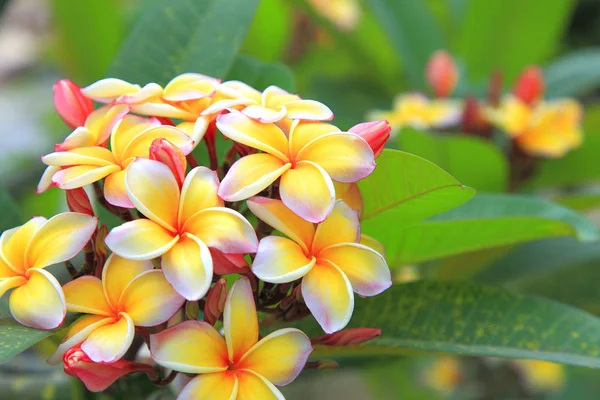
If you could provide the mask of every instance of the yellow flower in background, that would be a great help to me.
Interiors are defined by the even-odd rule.
[[[376,110],[369,113],[367,117],[371,120],[387,120],[395,131],[403,127],[412,127],[418,129],[443,128],[459,123],[462,113],[462,103],[456,100],[436,99],[432,100],[423,95],[416,93],[398,95],[394,101],[392,110],[388,111],[384,111]]]
[[[188,154],[193,149],[193,141],[186,133],[172,126],[162,126],[156,119],[127,115],[115,125],[110,140],[110,150],[100,146],[80,147],[65,151],[55,152],[42,157],[42,161],[51,167],[57,168],[51,178],[53,183],[61,189],[75,189],[98,181],[105,178],[104,187],[104,194],[107,201],[113,205],[128,208],[134,208],[125,189],[125,175],[129,164],[137,157],[148,158],[152,142],[158,138],[164,138],[179,148],[184,154]]]
[[[488,109],[487,114],[492,123],[501,129],[516,142],[522,150],[534,156],[551,157],[561,157],[569,151],[580,146],[583,139],[583,134],[581,128],[581,122],[583,114],[583,108],[578,102],[572,99],[564,99],[541,102],[531,106],[515,96],[507,96],[502,102],[498,109]]]
[[[457,357],[447,356],[442,356],[435,359],[435,361],[428,366],[424,374],[424,380],[426,384],[442,392],[448,392],[453,390],[460,383],[462,376],[459,359]]]
[[[199,374],[186,385],[178,396],[179,400],[195,399],[234,400],[269,399],[285,399],[275,385],[283,386],[293,381],[302,370],[312,350],[309,338],[299,330],[292,328],[280,329],[259,340],[259,330],[254,299],[249,280],[243,277],[234,283],[227,297],[225,305],[223,323],[224,337],[212,326],[205,322],[197,321],[187,321],[150,336],[150,348],[153,359],[161,366],[188,374]]]
[[[360,3],[356,0],[309,0],[310,5],[320,14],[331,21],[339,28],[345,30],[352,30],[357,26],[361,13]]]
[[[89,241],[97,226],[97,218],[78,213],[62,213],[48,220],[42,217],[35,217],[22,226],[5,231],[0,237],[0,296],[10,289],[15,288],[9,296],[9,308],[14,319],[23,325],[39,329],[52,329],[61,325],[66,313],[65,298],[59,282],[44,268],[73,258]]]
[[[93,362],[111,363],[123,357],[133,341],[136,326],[151,327],[166,322],[183,304],[185,300],[168,284],[161,270],[155,270],[151,261],[131,261],[112,254],[108,259],[102,272],[102,281],[94,276],[84,276],[67,283],[63,288],[68,311],[89,314],[73,324],[56,351],[47,362],[54,364],[62,362],[62,356],[70,348],[81,343],[81,348]]]
[[[564,386],[566,378],[565,370],[563,365],[544,361],[534,360],[516,360],[514,362],[523,373],[526,383],[533,389],[537,391],[558,391]]]

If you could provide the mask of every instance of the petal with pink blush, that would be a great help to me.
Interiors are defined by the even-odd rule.
[[[178,223],[181,225],[197,212],[207,208],[216,207],[222,207],[224,203],[217,193],[219,186],[219,180],[216,172],[204,167],[196,167],[190,171],[186,177],[181,190],[181,196],[179,208]]]
[[[235,162],[229,170],[221,183],[218,192],[219,196],[225,200],[230,201],[240,201],[255,195],[265,189],[284,173],[290,169],[291,164],[283,162],[274,156],[264,153],[246,155]]]
[[[246,353],[238,363],[237,367],[241,369],[248,369],[260,375],[276,385],[281,386],[287,385],[295,379],[303,369],[310,354],[313,350],[310,340],[304,333],[297,329],[291,328],[277,330],[262,339]]]
[[[206,245],[200,240],[191,235],[185,234],[176,245],[163,255],[161,265],[162,270],[167,280],[180,295],[190,301],[195,301],[203,297],[208,291],[212,282],[213,272],[213,264],[210,252]]]
[[[201,321],[186,321],[150,336],[150,351],[155,362],[163,367],[185,373],[194,374],[204,374],[225,371],[229,366],[227,358],[227,347],[224,339],[213,326]]]
[[[259,333],[255,302],[251,286],[248,278],[242,277],[237,280],[231,288],[226,299],[223,317],[224,334],[230,362],[234,363],[240,360],[245,353],[257,343]]]
[[[250,370],[236,370],[235,373],[238,380],[238,394],[235,400],[253,400],[257,399],[264,400],[285,400],[284,396],[281,393],[273,384],[263,377],[256,373]]]
[[[103,188],[105,199],[111,204],[119,207],[128,208],[134,208],[134,206],[129,199],[125,183],[126,170],[122,170],[106,177]]]
[[[348,133],[332,133],[317,138],[305,146],[297,155],[297,159],[311,161],[320,166],[328,173],[331,178],[337,181],[346,183],[355,182],[364,178],[371,174],[375,167],[374,154],[367,142],[356,134]]]
[[[286,235],[298,244],[304,250],[308,252],[312,243],[315,230],[313,224],[300,217],[284,205],[282,201],[265,197],[256,196],[248,199],[247,204],[252,213],[267,224]]]
[[[134,161],[128,166],[125,181],[129,199],[142,214],[171,232],[175,232],[177,225],[177,217],[180,198],[180,189],[175,177],[168,166],[160,162],[147,159],[139,158]]]
[[[128,314],[134,322],[136,326],[155,326],[165,322],[174,315],[177,310],[182,306],[185,300],[173,288],[167,281],[161,270],[150,270],[138,275],[125,289],[119,301],[119,308]]]
[[[98,181],[113,173],[120,171],[121,169],[118,165],[114,165],[101,167],[86,165],[81,165],[79,166],[74,166],[59,170],[53,175],[52,180],[56,186],[62,189],[74,189],[88,185]]]
[[[310,258],[306,257],[302,249],[298,244],[291,240],[286,238],[274,236],[268,236],[260,241],[256,255],[252,265],[252,271],[257,277],[266,282],[275,283],[284,283],[291,282],[300,278],[308,273],[313,267],[316,261],[314,257]]]
[[[78,148],[67,151],[54,152],[42,157],[42,162],[48,165],[64,167],[65,166],[83,165],[94,166],[110,166],[115,164],[115,159],[111,151],[101,147],[85,147],[81,148]]]
[[[318,260],[315,266],[302,280],[302,294],[307,306],[319,324],[326,333],[332,333],[343,329],[348,323],[351,317],[354,306],[354,299],[352,289],[350,282],[341,269],[329,262],[322,260]]]
[[[325,249],[319,254],[319,258],[326,259],[340,268],[351,282],[353,290],[360,295],[365,296],[374,296],[384,291],[392,285],[390,270],[383,256],[369,247],[356,243],[345,243],[331,246]]]
[[[237,98],[235,99],[227,99],[219,100],[215,102],[205,109],[201,114],[203,116],[207,116],[218,113],[228,109],[234,109],[240,106],[248,106],[257,103],[253,100],[245,98]]]
[[[143,273],[154,269],[152,262],[148,260],[139,261],[127,259],[113,253],[107,260],[102,271],[102,283],[105,296],[108,302],[112,307],[117,308],[121,297],[126,287],[138,276]]]
[[[279,107],[276,109],[266,108],[262,106],[258,105],[250,105],[245,107],[241,112],[245,115],[264,124],[277,122],[282,119],[286,116],[287,110],[283,107]]]
[[[10,313],[16,321],[23,325],[37,329],[42,329],[46,330],[53,329],[61,325],[66,313],[66,305],[64,296],[60,284],[53,275],[42,269],[32,268],[27,271],[29,281],[13,290],[9,298],[9,303]]]
[[[177,128],[185,132],[194,142],[194,147],[198,145],[204,137],[212,118],[206,116],[202,116],[197,118],[195,122],[191,122],[185,121],[177,125]]]
[[[235,98],[245,98],[254,102],[259,103],[261,102],[261,92],[247,84],[243,82],[239,81],[232,80],[221,83],[218,88],[218,92],[228,97]]]
[[[209,247],[215,248],[225,253],[239,254],[244,253],[254,253],[258,245],[258,240],[253,227],[241,214],[233,210],[222,207],[215,207],[202,210],[193,215],[184,225],[183,230],[197,237]]]
[[[115,78],[104,78],[82,89],[82,93],[87,97],[100,102],[110,102],[123,95],[130,94],[138,92],[141,88],[139,85],[129,83],[123,80]]]
[[[113,311],[107,301],[103,290],[102,283],[99,279],[93,276],[82,276],[64,285],[63,290],[68,311],[105,316],[110,316],[114,315]]]
[[[291,127],[289,136],[291,157],[295,158],[298,152],[300,152],[308,143],[317,138],[330,133],[340,132],[340,129],[333,125],[328,123],[321,122],[305,121],[295,120]]]
[[[160,256],[166,252],[178,242],[179,236],[175,235],[153,221],[146,219],[138,219],[121,225],[111,230],[105,240],[106,244],[110,250],[122,257],[134,260],[150,260]]]
[[[219,81],[211,77],[200,74],[192,73],[184,73],[171,80],[164,88],[163,99],[174,102],[194,100],[212,95],[216,90]]]
[[[96,146],[100,145],[102,143],[98,143],[98,138],[96,134],[91,131],[86,127],[81,126],[75,129],[72,133],[67,136],[63,142],[55,146],[55,151],[67,151],[72,149],[85,147]]]
[[[179,394],[177,400],[196,400],[200,399],[221,400],[237,400],[238,386],[237,378],[233,372],[229,371],[199,375],[192,379],[183,389]]]
[[[310,222],[319,223],[323,221],[330,213],[334,207],[335,199],[335,193],[332,181],[323,168],[314,163],[307,161],[300,161],[294,168],[287,171],[282,175],[280,183],[280,195],[284,204],[300,217]]]
[[[158,138],[162,138],[170,142],[181,150],[186,155],[190,153],[194,146],[193,140],[183,131],[172,126],[158,126],[146,130],[131,141],[124,150],[121,156],[121,160],[127,160],[136,157],[148,158],[150,147],[153,141]]]
[[[36,188],[35,193],[41,193],[45,191],[54,186],[53,177],[56,172],[60,171],[61,167],[48,166],[44,171]]]
[[[285,103],[287,113],[286,117],[291,119],[310,120],[329,120],[333,119],[333,112],[325,105],[319,102],[312,100],[296,100]]]
[[[122,104],[136,104],[148,102],[154,99],[157,99],[161,97],[163,90],[161,86],[157,84],[152,82],[147,84],[138,91],[134,93],[122,95],[116,101],[117,103]]]
[[[98,219],[85,214],[68,212],[56,215],[47,221],[36,233],[31,240],[26,252],[26,265],[35,268],[41,268],[71,259],[83,248],[90,239],[96,229]]]
[[[360,233],[360,224],[357,210],[352,209],[342,201],[337,201],[331,214],[317,227],[312,247],[312,254],[316,255],[323,249],[334,244],[345,243],[354,243],[359,241]]]
[[[285,163],[289,161],[288,154],[288,140],[286,136],[280,128],[273,124],[265,124],[258,122],[239,112],[233,112],[218,116],[216,124],[218,129],[227,137],[237,142],[259,150],[261,150],[278,158]]]
[[[82,342],[94,331],[102,326],[114,323],[118,320],[113,317],[109,317],[93,315],[89,315],[81,318],[71,325],[69,329],[61,341],[57,349],[50,357],[47,361],[48,364],[53,365],[59,364],[63,361],[62,358],[65,352],[72,347]]]
[[[94,362],[110,363],[118,360],[123,357],[131,345],[135,334],[135,328],[133,320],[127,314],[122,312],[119,315],[118,321],[111,324],[104,325],[97,328],[91,332],[81,346],[81,348],[90,358]]]

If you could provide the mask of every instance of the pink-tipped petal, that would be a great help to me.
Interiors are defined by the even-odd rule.
[[[311,270],[317,260],[313,257],[306,257],[303,250],[298,244],[291,240],[286,238],[274,236],[268,236],[261,240],[252,266],[252,272],[260,279],[266,282],[275,283],[285,283],[294,281],[304,276]]]
[[[176,244],[180,237],[168,231],[153,221],[146,219],[139,219],[131,221],[112,229],[106,238],[105,242],[109,249],[119,256],[133,260],[150,260],[160,256],[166,252]]]
[[[282,119],[286,116],[287,111],[285,107],[280,107],[277,109],[272,109],[268,108],[258,105],[249,105],[242,110],[243,114],[259,122],[264,124],[268,124],[280,121]]]
[[[123,357],[131,345],[135,334],[135,327],[131,318],[125,313],[120,313],[118,321],[99,327],[92,332],[88,336],[81,346],[82,350],[95,362],[111,363],[118,360]]]
[[[329,120],[333,119],[333,112],[325,105],[319,102],[312,100],[296,100],[285,103],[287,113],[286,117],[291,119],[310,120]]]
[[[227,345],[227,349],[230,363],[234,363],[240,360],[245,353],[257,343],[259,334],[256,310],[252,289],[248,278],[242,277],[235,282],[228,293],[223,316],[224,334]]]
[[[120,171],[121,167],[114,165],[106,166],[102,167],[86,165],[80,165],[66,168],[58,171],[52,176],[53,183],[58,187],[65,190],[74,189],[88,185],[101,180],[111,174]]]
[[[36,193],[42,193],[50,188],[56,184],[53,181],[53,177],[55,173],[61,170],[61,167],[48,166],[44,171],[36,188]]]

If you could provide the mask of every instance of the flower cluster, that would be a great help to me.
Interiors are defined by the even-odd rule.
[[[38,186],[39,193],[54,186],[65,190],[70,211],[47,220],[38,216],[19,227],[4,232],[0,239],[0,295],[10,290],[10,312],[19,323],[37,329],[55,329],[63,323],[67,312],[83,314],[69,328],[49,363],[64,363],[65,372],[82,380],[89,390],[102,391],[123,375],[141,371],[161,385],[178,372],[197,375],[182,391],[179,398],[283,398],[277,387],[293,381],[307,364],[312,341],[296,328],[281,328],[261,338],[257,312],[267,314],[265,325],[281,324],[313,315],[327,335],[312,339],[318,345],[344,345],[361,343],[381,334],[378,329],[362,328],[343,330],[352,316],[355,292],[362,296],[375,296],[391,286],[390,271],[376,241],[360,234],[362,199],[356,182],[370,175],[391,131],[386,120],[360,124],[345,132],[328,122],[334,117],[329,107],[271,86],[261,92],[239,81],[223,82],[203,75],[190,73],[178,76],[163,87],[153,82],[141,87],[118,79],[103,79],[83,89],[65,79],[54,86],[55,108],[73,132],[41,159],[47,166]],[[98,223],[88,192],[93,193],[97,203],[123,221],[112,229]],[[146,341],[156,366],[134,360],[136,336]],[[64,262],[73,279],[63,285],[44,267]],[[209,157],[208,166],[199,166],[193,150],[204,141]],[[217,133],[231,146],[224,160],[218,160]],[[79,269],[74,259],[83,249],[84,261]],[[174,372],[166,378],[160,378],[161,367]],[[94,110],[94,101],[105,104]],[[223,325],[223,337],[215,326]]]

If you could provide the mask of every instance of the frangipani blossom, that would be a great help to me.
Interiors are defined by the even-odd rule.
[[[421,94],[414,93],[397,96],[394,101],[393,109],[389,111],[383,111],[377,110],[369,113],[368,118],[373,121],[382,120],[387,120],[393,129],[398,129],[406,126],[418,129],[439,128],[447,127],[458,123],[462,114],[462,105],[460,101],[454,100],[437,99],[431,100]]]
[[[255,304],[249,280],[242,277],[234,283],[227,297],[224,313],[224,337],[212,326],[207,323],[198,321],[186,321],[150,337],[150,349],[154,360],[163,367],[190,374],[199,374],[186,385],[178,397],[179,400],[198,399],[229,400],[285,399],[275,385],[283,386],[293,381],[301,372],[312,349],[309,338],[301,331],[291,328],[278,330],[260,340]]]
[[[515,96],[507,96],[499,108],[488,110],[488,115],[492,123],[504,130],[524,151],[535,156],[552,157],[560,157],[581,144],[583,137],[581,126],[583,111],[581,104],[572,99],[563,99],[539,103],[531,106]]]
[[[270,86],[261,92],[242,82],[236,81],[229,81],[221,84],[217,89],[218,93],[228,98],[220,101],[216,101],[202,114],[213,114],[238,105],[243,114],[258,121],[265,123],[271,123],[279,121],[285,118],[290,119],[320,121],[333,119],[333,113],[327,106],[317,101],[301,99],[298,95],[294,95],[276,86]]]
[[[368,176],[375,168],[373,151],[365,140],[353,133],[342,132],[334,126],[326,123],[293,121],[288,137],[276,124],[264,124],[256,121],[239,112],[232,112],[218,117],[217,126],[224,135],[237,142],[264,152],[243,157],[234,163],[223,180],[219,188],[219,196],[228,201],[240,201],[256,195],[280,177],[279,192],[283,203],[298,215],[308,221],[318,223],[324,220],[332,210],[335,202],[335,192],[333,180],[346,183],[355,182]]]
[[[161,265],[167,280],[183,296],[189,300],[197,300],[204,296],[208,290],[212,281],[213,271],[213,261],[208,247],[215,248],[223,253],[234,254],[255,253],[258,241],[252,225],[240,214],[233,210],[223,207],[223,201],[217,196],[218,180],[216,173],[204,167],[198,167],[190,171],[180,189],[176,179],[170,169],[164,164],[156,161],[140,158],[130,164],[125,177],[125,183],[129,197],[137,209],[148,218],[128,222],[112,230],[106,238],[106,244],[114,253],[133,260],[149,260],[162,256]]]
[[[66,313],[65,299],[60,284],[53,275],[44,270],[45,267],[71,259],[85,246],[96,229],[97,219],[81,213],[62,213],[48,220],[42,217],[35,217],[23,225],[6,231],[0,237],[0,296],[10,289],[14,288],[9,299],[10,312],[15,319],[23,325],[39,329],[52,329],[61,325]]]
[[[59,170],[53,174],[52,179],[55,185],[62,189],[72,189],[84,186],[106,178],[104,185],[104,194],[107,201],[116,206],[134,208],[125,191],[125,173],[129,164],[137,157],[148,158],[152,142],[158,138],[164,138],[176,146],[185,154],[189,154],[193,147],[193,140],[182,131],[172,126],[161,126],[158,120],[129,115],[123,118],[114,128],[110,140],[110,150],[100,146],[82,147],[66,151],[51,153],[41,158],[44,163]]]
[[[92,276],[83,276],[64,285],[63,289],[68,311],[91,314],[80,319],[72,325],[56,351],[47,362],[56,364],[62,361],[63,354],[72,347],[81,343],[81,348],[92,361],[98,363],[112,363],[122,358],[132,343],[136,326],[149,327],[164,323],[183,305],[184,300],[167,282],[162,271],[153,269],[153,264],[149,261],[136,261],[128,260],[113,254],[108,259],[102,272],[102,280]]]
[[[337,202],[333,211],[328,218],[316,227],[295,215],[281,201],[262,197],[255,197],[247,201],[250,210],[259,218],[288,237],[269,236],[261,240],[252,267],[253,273],[262,281],[274,283],[287,283],[302,278],[301,290],[305,303],[326,333],[332,333],[345,327],[349,321],[354,307],[353,291],[362,296],[374,296],[389,288],[392,284],[390,271],[383,256],[371,248],[360,243],[360,228],[357,210],[353,210],[341,201]]]

